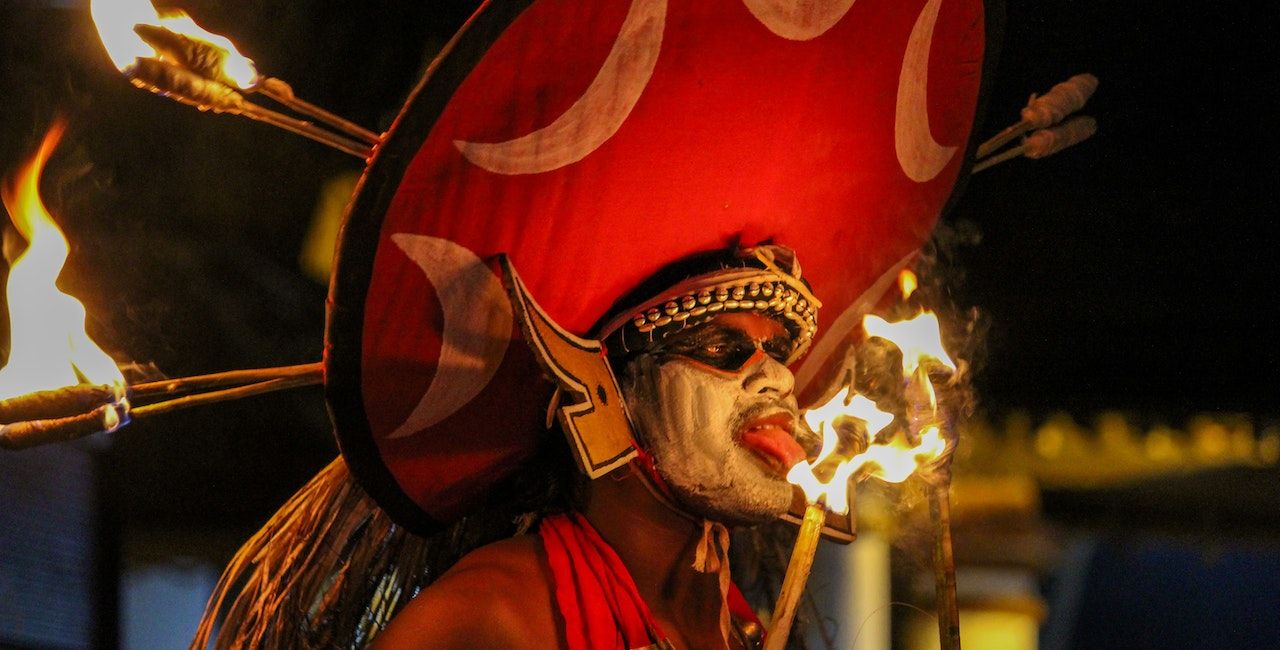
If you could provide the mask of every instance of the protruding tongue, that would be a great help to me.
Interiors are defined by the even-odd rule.
[[[756,452],[777,460],[783,468],[790,468],[798,462],[806,457],[806,453],[789,432],[782,428],[773,426],[754,428],[742,433],[742,443]]]

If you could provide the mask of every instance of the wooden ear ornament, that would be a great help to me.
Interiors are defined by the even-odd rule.
[[[508,257],[503,254],[500,263],[515,315],[523,336],[541,366],[558,387],[551,409],[561,424],[580,469],[592,479],[599,477],[631,460],[636,454],[631,419],[617,381],[605,356],[603,346],[599,341],[578,337],[557,324],[534,300]]]

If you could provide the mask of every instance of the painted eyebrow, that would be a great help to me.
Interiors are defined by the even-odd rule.
[[[709,323],[676,333],[668,343],[680,345],[712,343],[721,341],[742,340],[748,339],[742,332],[714,323]]]
[[[740,330],[723,326],[717,323],[708,323],[697,328],[677,333],[667,344],[677,346],[715,344],[713,343],[743,341],[750,342],[756,340]],[[791,339],[784,333],[778,333],[768,338],[759,341],[762,348],[779,345],[790,345]]]

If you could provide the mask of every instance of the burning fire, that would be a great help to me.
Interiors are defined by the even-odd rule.
[[[868,439],[872,438],[894,420],[894,416],[878,409],[873,401],[863,396],[855,394],[850,397],[850,389],[845,387],[822,406],[805,412],[804,417],[811,430],[822,435],[823,441],[821,451],[813,461],[799,461],[788,473],[787,480],[803,489],[809,502],[815,503],[825,495],[827,507],[832,511],[843,514],[849,512],[848,489],[849,479],[868,461],[874,460],[868,455],[872,449],[835,465],[828,480],[824,483],[814,471],[835,454],[839,441],[835,423],[840,418],[852,418],[862,421],[866,426]]]
[[[951,369],[955,369],[955,364],[945,350],[941,341],[939,321],[934,313],[926,311],[911,319],[892,323],[873,315],[864,316],[863,327],[868,336],[882,338],[895,344],[903,353],[903,370],[908,376],[931,362],[939,363]]]
[[[915,317],[897,322],[889,322],[877,316],[865,316],[863,324],[867,336],[882,338],[897,346],[902,352],[905,382],[904,391],[908,404],[907,422],[914,431],[896,434],[887,442],[875,442],[877,435],[894,421],[894,415],[880,410],[874,402],[846,387],[821,406],[805,412],[804,417],[811,430],[822,435],[823,444],[815,460],[798,462],[788,473],[787,480],[801,487],[810,503],[816,503],[825,497],[826,508],[842,515],[849,511],[849,480],[859,474],[894,483],[904,481],[920,467],[939,457],[946,451],[947,442],[939,427],[936,401],[928,371],[930,367],[941,367],[954,371],[955,364],[942,346],[938,319],[933,312],[923,311]],[[859,420],[864,424],[870,444],[865,450],[845,459],[837,459],[838,437],[835,424],[844,417]],[[905,270],[899,279],[904,301],[917,287],[916,276]]]
[[[11,184],[6,184],[2,192],[3,202],[17,231],[28,243],[27,248],[12,261],[7,285],[10,319],[11,345],[8,363],[0,372],[0,399],[35,391],[55,389],[82,383],[91,383],[116,387],[118,397],[124,394],[124,379],[115,362],[90,340],[84,328],[86,313],[80,302],[56,288],[55,284],[69,252],[67,241],[42,202],[38,190],[41,173],[65,129],[65,123],[58,122],[48,131],[36,155],[21,168]]]
[[[898,282],[903,301],[908,300],[918,287],[918,279],[915,273],[908,269],[904,269],[899,275]]]
[[[158,26],[216,47],[224,57],[220,73],[241,89],[246,89],[253,85],[258,76],[253,62],[239,52],[231,41],[224,37],[204,30],[182,11],[175,11],[163,16],[146,0],[93,0],[90,5],[92,16],[102,41],[117,68],[124,71],[135,65],[135,60],[146,58],[169,59],[169,55],[153,47],[141,38],[135,30],[136,25]],[[185,65],[184,61],[171,61],[179,65]]]

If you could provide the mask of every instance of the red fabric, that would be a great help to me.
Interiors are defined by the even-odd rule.
[[[691,253],[770,240],[793,248],[823,308],[816,345],[797,373],[806,380],[826,372],[803,372],[843,358],[843,349],[822,343],[849,337],[833,324],[856,322],[856,313],[844,314],[884,273],[920,246],[930,232],[960,173],[974,115],[985,47],[982,0],[858,0],[821,36],[795,41],[774,33],[739,0],[671,0],[663,6],[660,51],[643,91],[619,128],[587,156],[561,167],[537,173],[495,173],[472,163],[461,154],[457,142],[491,143],[517,139],[551,124],[583,97],[612,49],[634,0],[536,0],[499,34],[447,102],[428,134],[391,132],[390,138],[424,138],[382,220],[376,252],[370,284],[357,313],[333,309],[332,322],[361,318],[360,350],[334,349],[334,354],[359,355],[362,409],[379,455],[407,498],[444,523],[464,511],[510,468],[528,456],[540,432],[548,393],[529,379],[538,375],[516,340],[489,385],[450,417],[407,437],[390,438],[441,372],[442,293],[392,239],[405,234],[443,239],[484,259],[507,252],[537,301],[555,321],[574,333],[585,334],[616,299],[661,267]],[[926,129],[937,145],[955,149],[937,174],[918,183],[905,173],[895,149],[896,100],[910,35],[928,6],[939,7],[928,55]],[[797,386],[807,398],[826,387],[820,377]]]
[[[565,637],[570,650],[627,650],[652,645],[665,637],[637,590],[631,576],[614,551],[582,515],[571,513],[546,518],[542,521],[539,530],[552,575],[556,605],[564,624]]]
[[[540,525],[539,531],[551,571],[557,608],[564,623],[565,634],[570,650],[600,650],[642,648],[665,636],[638,592],[629,572],[613,550],[585,518],[575,513],[547,517]],[[754,623],[763,630],[762,624],[736,584],[730,583],[727,595],[727,604],[733,620]]]
[[[756,623],[757,628],[761,630],[762,639],[767,637],[764,626],[755,612],[751,607],[740,590],[737,585],[731,582],[729,586],[727,597],[727,603],[731,616],[735,621]]]

